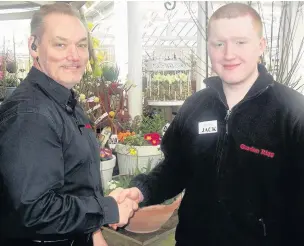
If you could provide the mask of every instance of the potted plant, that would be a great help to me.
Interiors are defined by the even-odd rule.
[[[15,90],[19,83],[18,78],[14,77],[16,76],[11,76],[7,75],[0,81],[1,85],[5,88],[4,98],[8,98],[13,92]]]
[[[100,150],[100,170],[102,186],[105,190],[106,188],[107,190],[109,181],[112,179],[113,171],[114,168],[116,164],[116,158],[114,154],[113,156],[112,150],[109,148],[105,147],[108,142],[110,137],[112,133],[111,131],[111,127],[105,127],[102,131],[99,136]]]
[[[160,149],[160,145],[161,139],[162,129],[166,123],[164,119],[161,115],[157,114],[152,117],[147,116],[135,117],[133,121],[125,130],[118,133],[118,143],[116,146],[115,150],[117,154],[118,164],[120,174],[133,174],[136,168],[142,169],[146,167],[150,160],[153,168],[157,164],[162,157],[162,153]]]
[[[163,204],[148,206],[144,207],[140,205],[140,209],[135,212],[133,217],[129,219],[129,223],[123,228],[126,230],[135,233],[149,233],[154,232],[160,229],[170,218],[174,212],[178,209],[182,199],[182,194],[180,194],[162,203]],[[105,190],[105,194],[108,194],[117,188],[128,188],[131,181],[135,176],[141,173],[146,173],[151,172],[152,166],[150,161],[147,166],[141,170],[137,167],[133,174],[122,175],[114,176],[112,180],[108,184],[108,189]],[[147,223],[147,219],[149,219],[149,223]]]

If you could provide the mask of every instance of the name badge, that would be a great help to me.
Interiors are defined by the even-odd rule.
[[[198,125],[198,133],[201,134],[217,133],[217,120],[211,120],[213,121],[209,121],[199,122]]]

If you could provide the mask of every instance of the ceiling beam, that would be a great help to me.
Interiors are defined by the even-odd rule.
[[[32,3],[38,6],[41,6],[47,4],[51,4],[55,2],[53,1],[28,1],[28,3]]]
[[[7,2],[3,3],[0,2],[0,10],[13,9],[21,9],[37,7],[38,5],[30,3],[22,2],[24,3],[9,2],[8,4]]]
[[[35,11],[25,11],[27,12],[10,13],[4,14],[0,14],[0,21],[14,20],[31,19],[33,14],[34,14]]]

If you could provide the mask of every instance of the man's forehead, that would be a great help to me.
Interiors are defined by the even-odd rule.
[[[209,35],[226,35],[230,37],[232,36],[237,37],[241,36],[246,37],[250,37],[256,34],[260,35],[261,30],[259,26],[250,15],[242,15],[244,16],[240,16],[231,18],[225,18],[211,19],[209,25]]]
[[[85,34],[86,30],[86,29],[83,23],[76,17],[62,14],[58,14],[54,13],[49,15],[45,17],[43,22],[45,31],[46,30],[50,30],[54,31],[58,30],[58,32],[68,32],[75,31],[79,32],[83,31]]]
[[[232,38],[241,37],[248,37],[257,32],[257,27],[258,26],[254,25],[253,20],[249,17],[247,17],[243,16],[245,17],[228,18],[224,18],[212,20],[209,26],[209,34],[220,35],[228,36]]]
[[[52,15],[46,17],[44,21],[43,31],[43,35],[47,35],[48,39],[54,40],[69,41],[79,41],[88,38],[88,34],[86,29],[81,21],[79,21],[76,17],[64,15]]]

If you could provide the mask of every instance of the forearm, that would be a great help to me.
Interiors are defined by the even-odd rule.
[[[117,204],[112,197],[99,198],[91,196],[87,197],[78,197],[67,195],[59,195],[53,192],[50,192],[38,200],[29,203],[24,201],[19,205],[18,212],[22,219],[24,226],[40,234],[58,234],[63,235],[63,234],[86,233],[94,232],[103,225],[111,223],[117,223],[119,219]]]

